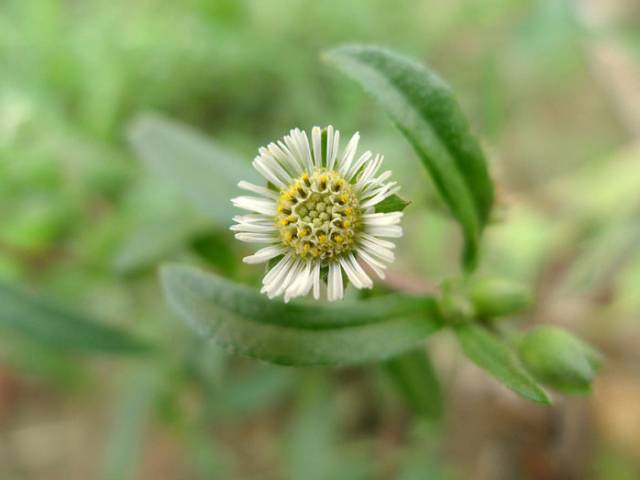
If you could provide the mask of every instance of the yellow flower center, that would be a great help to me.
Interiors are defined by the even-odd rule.
[[[305,172],[286,189],[282,191],[277,203],[276,225],[278,226],[283,244],[292,248],[298,256],[328,259],[347,253],[353,248],[355,236],[360,226],[360,211],[358,201],[351,185],[337,172],[319,168],[309,174]]]

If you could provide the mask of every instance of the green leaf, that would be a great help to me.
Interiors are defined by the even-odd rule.
[[[481,231],[488,221],[494,194],[485,159],[479,144],[470,131],[466,120],[448,85],[430,69],[412,60],[385,49],[372,46],[347,45],[327,52],[323,58],[360,84],[380,103],[392,120],[412,145],[432,177],[440,193],[463,228],[465,239],[464,264],[469,271],[476,266]]]
[[[379,203],[375,207],[375,213],[386,213],[390,212],[403,211],[411,202],[400,197],[394,194],[388,197]]]
[[[544,390],[538,385],[529,372],[525,369],[516,355],[502,340],[481,326],[469,323],[455,325],[455,332],[458,340],[465,354],[468,358],[515,392],[527,399],[544,404],[552,403]]]
[[[238,419],[255,415],[259,412],[273,407],[283,400],[291,391],[297,379],[293,370],[268,364],[257,365],[247,373],[227,372],[227,377],[217,391],[213,392],[210,402],[214,403],[217,415]],[[209,344],[209,348],[217,348],[216,345]],[[225,353],[219,348],[221,354]]]
[[[136,468],[140,462],[141,453],[145,431],[150,420],[154,404],[160,392],[160,388],[162,384],[159,370],[146,367],[128,376],[116,405],[110,432],[107,438],[101,477],[105,480],[126,480],[135,478]]]
[[[370,301],[346,301],[334,304],[295,302],[288,304],[271,300],[254,290],[188,266],[167,265],[162,268],[161,275],[166,299],[177,314],[200,334],[213,339],[219,344],[235,352],[275,363],[293,365],[342,365],[364,363],[389,358],[415,346],[443,325],[433,299],[395,295],[380,297]]]
[[[87,385],[89,374],[86,362],[78,362],[77,356],[63,352],[58,349],[45,348],[40,344],[36,344],[16,333],[3,331],[0,347],[0,364],[22,372],[26,372],[30,376],[37,378],[54,388],[69,392]]]
[[[335,402],[331,402],[330,386],[322,372],[311,370],[300,380],[296,399],[293,408],[291,421],[285,445],[287,473],[286,478],[295,479],[322,480],[336,477],[339,464],[339,448],[337,444],[337,423],[335,408]]]
[[[443,410],[443,404],[441,387],[428,354],[424,349],[417,349],[393,358],[385,364],[385,368],[391,379],[410,407],[418,414],[430,419],[437,420],[441,418]]]
[[[71,349],[89,352],[98,352],[124,354],[145,352],[150,350],[150,345],[120,329],[99,323],[82,315],[49,303],[45,301],[11,286],[0,284],[0,328],[13,330],[34,341],[52,347],[60,349]]]
[[[113,267],[118,274],[130,274],[152,266],[158,262],[184,247],[190,240],[212,228],[201,220],[187,214],[183,214],[161,219],[141,225],[131,233],[129,237],[125,238],[116,255],[113,262]]]
[[[149,170],[173,182],[191,201],[196,209],[221,225],[230,225],[233,212],[230,199],[238,195],[237,183],[241,180],[251,180],[256,178],[256,174],[248,162],[224,150],[202,135],[188,127],[154,114],[145,114],[135,120],[129,130],[129,140],[141,160]]]

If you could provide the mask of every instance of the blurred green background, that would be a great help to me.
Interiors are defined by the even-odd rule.
[[[104,0],[1,0],[0,5],[0,280],[72,309],[96,322],[117,326],[157,346],[150,355],[118,355],[68,343],[37,322],[25,328],[0,294],[0,479],[154,479],[640,479],[640,63],[640,4],[635,0],[395,0],[307,1],[295,0]],[[194,337],[165,308],[156,277],[158,263],[172,258],[203,264],[241,282],[256,283],[262,270],[240,264],[247,251],[225,230],[230,223],[206,217],[172,181],[138,159],[127,139],[137,116],[151,110],[196,129],[249,164],[259,147],[297,127],[332,124],[347,134],[360,130],[364,148],[383,153],[403,186],[403,196],[412,200],[391,281],[396,288],[412,291],[428,289],[456,271],[459,236],[412,151],[372,101],[320,61],[322,50],[353,40],[386,45],[426,61],[450,82],[488,155],[499,192],[496,220],[486,234],[482,271],[534,284],[539,304],[521,324],[554,323],[569,327],[606,353],[607,362],[590,398],[558,398],[551,410],[525,403],[463,362],[447,336],[428,341],[447,395],[445,420],[437,426],[413,416],[377,367],[363,367],[332,371],[276,367],[228,355]],[[228,198],[220,198],[219,210],[228,208]]]

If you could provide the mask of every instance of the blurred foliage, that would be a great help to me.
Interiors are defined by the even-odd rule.
[[[495,224],[488,226],[481,272],[537,285],[538,309],[523,316],[526,323],[555,322],[576,329],[611,357],[593,399],[593,448],[573,455],[581,462],[579,478],[623,479],[640,477],[639,431],[629,419],[637,411],[640,269],[637,226],[640,152],[615,100],[618,84],[595,74],[593,49],[606,40],[630,56],[637,73],[640,56],[640,15],[635,1],[463,0],[444,2],[366,0],[310,2],[299,0],[111,0],[5,0],[0,3],[0,280],[50,299],[110,329],[128,331],[163,350],[163,356],[114,358],[62,352],[8,328],[0,340],[0,477],[16,479],[131,478],[171,478],[468,478],[476,457],[461,455],[459,445],[470,441],[451,426],[456,420],[445,418],[442,429],[408,420],[409,412],[374,369],[358,368],[330,373],[262,365],[227,355],[201,342],[175,322],[160,299],[155,266],[163,259],[187,260],[209,266],[229,278],[253,283],[259,273],[236,262],[244,253],[218,220],[202,219],[182,193],[137,161],[126,139],[132,119],[151,109],[199,129],[249,162],[259,146],[293,127],[332,123],[345,131],[360,130],[369,148],[384,152],[412,205],[408,207],[397,272],[409,272],[409,278],[438,279],[455,272],[461,240],[410,149],[371,102],[319,61],[319,52],[339,43],[356,41],[383,44],[428,60],[453,86],[475,132],[484,140],[499,187]],[[488,416],[487,397],[475,396],[472,416],[457,401],[446,407],[471,426],[470,418]],[[433,361],[450,378],[457,377],[447,350]],[[606,70],[615,80],[633,82],[633,71],[608,64]],[[474,454],[494,455],[496,444],[483,441]],[[640,110],[630,97],[623,106]],[[448,377],[443,388],[457,388]]]

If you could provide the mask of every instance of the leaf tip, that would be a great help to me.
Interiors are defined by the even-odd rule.
[[[531,400],[544,406],[552,406],[553,402],[549,396],[544,390],[540,389],[540,392],[530,398]]]
[[[338,62],[340,57],[352,55],[355,56],[364,53],[378,51],[384,51],[388,52],[388,50],[383,47],[375,45],[358,43],[345,43],[321,52],[320,55],[320,59],[324,62],[330,64]]]

